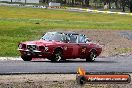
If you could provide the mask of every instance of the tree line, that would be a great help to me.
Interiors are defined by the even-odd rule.
[[[47,3],[48,4],[50,2],[57,2],[67,6],[74,6],[89,7],[93,7],[91,6],[98,7],[102,7],[107,4],[109,9],[115,8],[116,9],[122,9],[123,12],[125,12],[125,9],[128,8],[130,9],[130,12],[132,12],[132,0],[42,0],[43,3]],[[113,6],[114,4],[114,8]]]

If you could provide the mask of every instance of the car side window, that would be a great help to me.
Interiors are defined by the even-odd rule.
[[[79,38],[78,43],[87,43],[85,41],[86,37],[83,35],[79,35]]]
[[[77,43],[77,35],[69,35],[70,39],[70,43]]]
[[[67,43],[70,41],[70,37],[66,35],[63,36],[63,41]]]

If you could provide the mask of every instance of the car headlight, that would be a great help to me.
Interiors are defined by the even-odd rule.
[[[49,51],[47,50],[49,49],[46,45],[45,50],[45,51]]]

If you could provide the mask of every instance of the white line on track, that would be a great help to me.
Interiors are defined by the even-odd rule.
[[[0,60],[23,60],[19,57],[0,57]]]
[[[9,60],[22,60],[22,58],[20,57],[0,57],[0,61]],[[45,58],[46,59],[42,58],[32,58],[32,61],[49,61],[49,60]]]

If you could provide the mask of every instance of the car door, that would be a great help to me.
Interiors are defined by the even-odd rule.
[[[72,54],[73,58],[78,58],[79,56],[79,48],[80,48],[79,44],[75,43],[71,43],[73,48],[73,50]]]
[[[86,39],[85,35],[82,35],[82,34],[78,36],[78,40],[79,50],[79,57],[81,58],[85,58],[88,52],[88,45],[85,40]]]
[[[79,55],[78,56],[79,52],[79,47],[80,47],[77,42],[77,36],[79,35],[71,34],[73,35],[68,35],[69,39],[70,37],[69,42],[65,43],[65,47],[67,48],[64,53],[67,58],[77,58]]]

